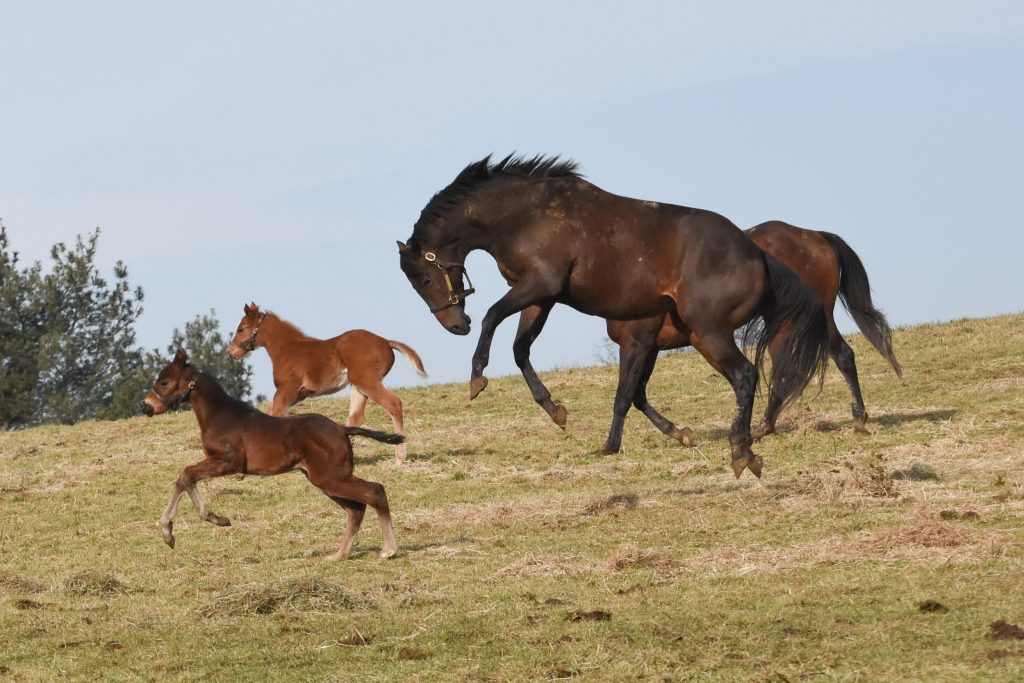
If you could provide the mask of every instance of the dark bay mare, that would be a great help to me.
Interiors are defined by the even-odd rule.
[[[856,368],[854,353],[837,328],[833,313],[838,297],[864,335],[902,378],[902,370],[893,351],[890,327],[884,315],[873,303],[867,273],[859,256],[843,239],[832,233],[803,229],[781,221],[768,221],[747,230],[747,235],[767,253],[793,269],[824,305],[827,316],[829,353],[846,380],[852,399],[853,424],[855,431],[865,433],[867,417]],[[646,388],[656,363],[658,351],[686,347],[691,340],[672,323],[668,314],[641,320],[607,320],[608,336],[620,346],[620,385],[617,391],[612,433],[619,436],[630,399],[633,406],[644,413],[663,433],[690,446],[691,430],[674,425],[648,402]],[[755,439],[774,432],[782,403],[777,395],[767,406],[762,424],[754,433]],[[564,427],[566,416],[564,408],[554,402],[546,389],[538,401],[558,425]],[[527,356],[519,366],[528,382],[540,382]],[[541,313],[541,307],[533,306],[522,311],[520,325],[528,327],[533,317]],[[774,344],[769,346],[769,355],[774,355]]]
[[[150,393],[143,399],[142,410],[148,416],[161,414],[187,401],[198,420],[205,459],[185,468],[173,485],[170,500],[160,520],[164,541],[174,548],[173,524],[178,501],[187,492],[202,519],[220,526],[230,526],[229,520],[209,510],[197,485],[200,480],[233,474],[276,475],[298,469],[306,475],[309,481],[347,511],[347,532],[338,549],[329,559],[346,559],[368,505],[376,510],[383,537],[382,558],[392,557],[398,550],[384,486],[354,476],[350,435],[364,436],[390,444],[402,441],[402,436],[352,427],[343,427],[324,416],[311,414],[283,417],[270,416],[244,402],[229,396],[215,379],[189,364],[185,352],[180,349],[173,360],[161,370]]]
[[[407,243],[399,243],[401,269],[440,323],[453,334],[469,334],[471,321],[465,313],[464,260],[469,252],[481,248],[493,257],[510,288],[486,313],[472,364],[470,398],[486,387],[484,373],[495,328],[502,320],[533,305],[540,309],[528,325],[520,325],[513,348],[517,361],[528,351],[555,303],[563,303],[585,313],[619,321],[668,316],[706,360],[731,383],[738,404],[730,435],[733,469],[738,477],[746,467],[759,476],[763,461],[751,451],[750,425],[754,396],[765,351],[784,327],[788,330],[777,350],[769,383],[769,396],[786,402],[796,396],[827,361],[827,328],[824,307],[793,272],[761,250],[725,217],[709,211],[628,198],[608,193],[583,179],[574,163],[548,157],[525,159],[510,157],[491,165],[489,157],[469,165],[425,206]],[[755,363],[751,363],[737,347],[732,332],[760,315],[766,323],[757,329]],[[547,391],[538,382],[530,385],[534,398]]]

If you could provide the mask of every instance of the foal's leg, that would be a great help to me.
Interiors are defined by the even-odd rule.
[[[176,515],[177,505],[182,495],[187,492],[195,505],[201,519],[222,526],[229,526],[231,521],[207,510],[205,500],[196,487],[196,483],[204,479],[221,476],[235,472],[237,468],[230,463],[224,461],[208,458],[184,469],[172,487],[172,493],[168,504],[160,520],[163,538],[172,549],[176,543],[173,534],[173,521]]]
[[[728,379],[736,395],[737,411],[731,428],[730,441],[732,456],[732,466],[737,479],[747,467],[755,476],[760,477],[763,464],[761,457],[754,454],[751,449],[752,440],[750,427],[754,398],[758,377],[757,368],[738,350],[732,335],[732,331],[713,331],[700,334],[695,330],[691,340],[694,346],[710,364]]]
[[[386,410],[392,418],[395,433],[404,435],[404,426],[402,401],[395,395],[386,389],[378,378],[375,383],[362,384],[357,390],[368,397]],[[406,444],[402,443],[395,446],[396,462],[400,464],[405,462],[406,456]]]
[[[301,386],[301,382],[289,382],[278,387],[271,405],[267,413],[274,416],[284,416],[289,408],[293,405],[298,402]]]
[[[367,397],[357,387],[353,386],[350,393],[350,400],[349,415],[345,425],[348,427],[358,427],[363,423]]]
[[[333,561],[338,560],[344,560],[348,558],[353,542],[355,536],[360,529],[366,508],[366,504],[332,496],[331,497],[334,501],[346,509],[347,516],[346,525],[347,523],[346,535],[339,545],[339,551],[325,559]]]
[[[513,347],[514,358],[535,400],[558,426],[564,429],[567,417],[566,409],[561,405],[554,403],[550,393],[536,373],[530,361],[530,350],[533,343],[543,328],[554,303],[545,304],[531,306],[521,311],[519,325]]]
[[[310,482],[335,500],[342,499],[346,501],[368,505],[376,511],[382,532],[383,542],[380,556],[385,559],[393,556],[398,551],[387,498],[384,487],[378,483],[364,480],[354,476],[344,477],[338,473],[335,463],[328,461],[324,465],[314,466],[311,462],[305,465]],[[351,547],[351,541],[359,527],[362,516],[361,512],[358,518],[353,518],[350,513],[348,520],[348,532],[339,550],[332,558],[343,559],[347,554],[347,547]]]

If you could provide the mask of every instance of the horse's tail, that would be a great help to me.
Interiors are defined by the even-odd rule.
[[[864,335],[876,349],[889,363],[898,377],[902,377],[902,369],[894,354],[892,346],[892,332],[884,314],[873,305],[867,273],[859,256],[840,236],[826,232],[821,233],[835,253],[840,265],[840,279],[839,296],[844,306]]]
[[[427,377],[422,361],[417,353],[410,346],[398,341],[389,339],[387,342],[391,348],[400,352],[406,359],[418,374],[422,377]]]
[[[405,435],[388,433],[357,427],[345,427],[345,432],[350,436],[361,436],[370,438],[380,442],[394,445],[403,443],[405,440]]]
[[[755,347],[755,364],[761,371],[766,351],[772,346],[773,353],[772,373],[769,382],[769,400],[780,398],[784,406],[797,397],[816,374],[823,379],[828,357],[828,339],[827,316],[821,301],[799,278],[793,271],[767,253],[762,252],[766,268],[767,286],[760,310],[762,320],[752,322],[744,333],[744,342],[751,341]]]

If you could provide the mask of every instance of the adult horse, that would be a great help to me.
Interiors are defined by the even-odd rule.
[[[751,451],[750,423],[754,396],[764,352],[784,327],[789,331],[777,349],[768,394],[785,402],[797,395],[827,360],[827,331],[823,306],[793,272],[765,253],[723,216],[709,211],[621,197],[605,191],[584,180],[573,162],[547,157],[523,159],[510,156],[492,165],[489,156],[466,167],[451,184],[433,196],[422,212],[407,243],[398,242],[402,270],[438,320],[449,332],[464,335],[470,332],[470,320],[465,313],[464,261],[468,253],[479,248],[491,254],[511,288],[486,313],[472,364],[470,399],[486,387],[484,373],[495,328],[502,320],[533,305],[540,310],[525,330],[521,324],[514,349],[518,356],[540,332],[553,304],[562,303],[588,314],[611,319],[633,320],[668,315],[710,364],[730,381],[738,403],[729,438],[734,472],[738,477],[746,467],[759,477],[763,461]],[[766,322],[757,332],[754,365],[738,349],[732,332],[760,314]],[[530,386],[535,397],[543,387]]]
[[[851,395],[854,430],[864,434],[867,417],[856,368],[854,352],[839,332],[834,320],[834,308],[838,297],[866,338],[890,364],[897,375],[902,377],[902,370],[893,352],[890,327],[883,313],[877,309],[872,301],[867,273],[859,256],[842,238],[831,233],[800,228],[781,221],[768,221],[747,230],[747,235],[766,252],[791,268],[820,299],[827,314],[829,353],[846,380]],[[620,348],[620,386],[617,394],[610,440],[617,444],[629,403],[644,413],[658,429],[686,445],[690,445],[690,429],[677,427],[650,404],[646,394],[646,387],[654,368],[659,351],[690,346],[690,338],[673,325],[669,314],[641,320],[607,320],[608,335]],[[778,415],[783,405],[776,396],[767,406],[762,424],[755,432],[755,439],[774,432]],[[556,423],[564,427],[566,416],[564,408],[552,400],[545,388],[537,399]],[[528,353],[521,359],[520,367],[528,382],[543,386],[530,363]],[[536,306],[523,310],[519,325],[528,327],[541,310]]]

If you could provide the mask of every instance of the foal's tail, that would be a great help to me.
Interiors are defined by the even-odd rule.
[[[385,443],[394,445],[403,443],[405,440],[405,436],[400,434],[394,434],[388,433],[356,427],[345,427],[345,432],[350,436],[363,436]]]
[[[889,362],[897,376],[902,378],[902,369],[894,354],[892,346],[892,332],[884,314],[873,306],[867,273],[859,256],[843,239],[832,233],[820,232],[833,249],[840,264],[840,281],[839,296],[844,306],[864,335],[884,358]]]
[[[409,346],[399,341],[389,339],[387,342],[391,348],[400,352],[421,377],[428,377],[419,355]]]
[[[815,375],[822,379],[829,358],[827,316],[822,303],[794,272],[767,253],[763,253],[766,267],[767,286],[760,310],[763,322],[744,331],[745,341],[749,339],[755,346],[755,363],[759,370],[763,367],[765,353],[771,346],[773,359],[771,376],[769,380],[769,401],[780,398],[785,406],[799,395]]]

